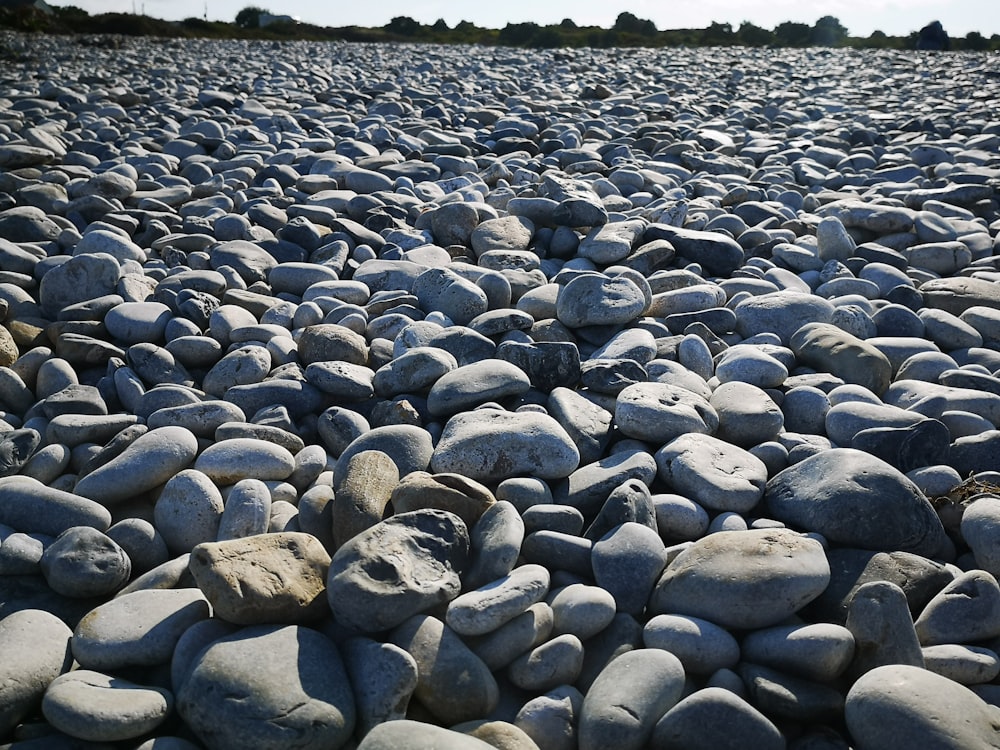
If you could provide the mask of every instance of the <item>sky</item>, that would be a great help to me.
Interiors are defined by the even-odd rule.
[[[97,0],[49,0],[54,5],[76,5],[91,14],[110,12],[137,12],[168,20],[207,16],[209,20],[233,21],[240,9],[253,4],[275,13],[287,14],[313,24],[336,27],[348,26],[381,27],[397,16],[408,16],[426,25],[443,18],[451,27],[463,19],[488,28],[501,28],[509,22],[534,22],[545,26],[569,18],[579,25],[612,26],[619,13],[628,11],[642,19],[652,20],[658,29],[703,28],[713,22],[730,23],[736,28],[745,20],[770,30],[785,20],[811,24],[824,15],[836,16],[852,35],[865,37],[878,29],[891,36],[903,36],[935,20],[941,21],[946,31],[955,38],[976,30],[987,37],[1000,31],[1000,3],[995,0],[765,0],[557,0],[501,0],[497,2],[457,2],[453,0],[380,0],[371,4],[340,0]]]

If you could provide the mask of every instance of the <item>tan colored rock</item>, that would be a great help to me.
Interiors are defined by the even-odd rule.
[[[331,558],[320,542],[312,535],[299,532],[281,532],[197,545],[191,553],[189,568],[197,584],[211,604],[217,617],[241,625],[268,623],[299,623],[319,619],[328,611],[325,582]]]
[[[351,456],[336,478],[334,498],[332,502],[333,538],[338,548],[357,534],[379,523],[382,519],[393,492],[399,482],[399,473],[395,462],[385,453],[375,450],[366,450]]]
[[[496,502],[494,495],[489,489],[477,481],[452,473],[444,473],[432,474],[420,471],[409,474],[393,490],[391,500],[395,513],[401,513],[421,509],[431,508],[453,512],[461,518],[470,529],[487,509]]]

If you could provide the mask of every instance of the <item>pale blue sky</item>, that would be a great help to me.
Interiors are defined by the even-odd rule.
[[[654,22],[658,28],[702,28],[714,21],[731,23],[735,27],[745,20],[769,29],[786,20],[813,24],[820,16],[833,15],[855,36],[867,36],[877,28],[890,35],[904,35],[938,19],[951,36],[963,36],[974,29],[988,36],[1000,32],[1000,2],[993,0],[801,0],[588,0],[498,0],[472,3],[443,0],[377,0],[373,2],[315,2],[308,0],[49,0],[57,5],[75,4],[92,14],[107,12],[138,12],[169,20],[207,16],[212,20],[232,21],[239,10],[248,5],[256,5],[278,13],[290,14],[302,20],[324,26],[383,26],[394,16],[406,15],[428,25],[441,17],[452,26],[463,19],[484,27],[501,28],[509,22],[532,21],[543,25],[570,18],[580,25],[611,26],[619,13],[626,11]]]

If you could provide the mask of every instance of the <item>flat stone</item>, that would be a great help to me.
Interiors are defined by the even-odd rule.
[[[793,334],[807,323],[829,323],[833,315],[834,306],[820,297],[792,291],[780,291],[764,295],[752,296],[738,303],[735,309],[737,320],[737,332],[745,338],[766,332],[776,333],[783,344],[787,345]]]
[[[320,618],[328,612],[328,603],[324,594],[330,559],[329,555],[316,538],[302,532],[283,532],[251,536],[246,538],[198,544],[191,552],[189,568],[198,586],[211,604],[214,615],[234,624],[301,623]]]
[[[820,533],[831,541],[842,545],[878,550],[912,552],[934,557],[945,543],[941,522],[930,503],[910,480],[888,464],[866,453],[848,448],[835,448],[812,456],[782,471],[768,482],[765,491],[765,503],[772,517],[799,528]]]
[[[5,655],[0,667],[0,731],[5,737],[38,705],[49,684],[61,674],[68,671],[72,662],[70,647],[72,632],[69,627],[53,614],[40,610],[24,610],[7,614],[0,622],[0,647]]]
[[[468,591],[450,602],[444,620],[459,635],[482,635],[497,629],[523,612],[530,606],[543,599],[549,588],[549,572],[541,566],[528,564],[516,568],[505,577],[494,581],[482,588]]]
[[[435,473],[455,473],[480,482],[497,482],[510,477],[526,475],[547,479],[565,478],[576,469],[579,463],[579,454],[573,442],[556,420],[547,415],[535,412],[510,412],[488,408],[459,414],[449,419],[431,458],[431,467]]]
[[[499,401],[508,397],[518,396],[529,390],[531,384],[525,372],[515,365],[499,359],[490,359],[459,367],[444,374],[435,381],[428,394],[427,406],[431,414],[439,417],[452,415],[490,401]]]
[[[318,632],[302,626],[259,625],[244,628],[212,642],[197,654],[183,682],[177,687],[177,712],[205,745],[225,750],[250,747],[278,747],[293,742],[301,748],[341,747],[353,733],[356,719],[355,701],[337,646]]]
[[[665,383],[645,382],[627,386],[618,395],[615,407],[615,421],[619,429],[627,436],[653,443],[662,444],[689,432],[711,434],[719,427],[718,415],[706,399],[682,387]]]
[[[630,279],[623,277],[609,277],[598,274],[584,274],[573,279],[560,289],[556,302],[558,320],[571,329],[599,325],[623,325],[637,318],[647,306],[641,289]]]
[[[577,746],[577,727],[584,698],[577,689],[565,684],[526,702],[518,712],[514,723],[533,739],[539,747],[554,750],[574,750]]]
[[[124,679],[85,669],[79,669],[57,677],[48,687],[42,702],[42,711],[47,721],[55,728],[75,738],[91,742],[109,742],[134,739],[148,733],[164,722],[172,711],[174,703],[172,694],[167,690],[153,686],[143,686]]]
[[[414,615],[401,623],[390,635],[391,641],[411,655],[417,665],[417,684],[414,695],[427,710],[443,723],[453,724],[486,716],[495,708],[499,699],[499,691],[496,681],[486,666],[446,624],[429,615]]]
[[[209,603],[197,589],[149,589],[121,595],[91,610],[77,625],[73,633],[73,657],[86,669],[114,671],[128,667],[161,665],[169,663],[179,639],[189,627],[209,617]]]
[[[462,576],[463,589],[468,590],[475,589],[504,577],[514,569],[519,556],[525,533],[525,523],[514,505],[507,501],[501,500],[490,505],[479,517],[470,530],[470,561]]]
[[[677,254],[701,265],[709,273],[716,276],[728,276],[742,264],[744,259],[743,248],[732,238],[721,234],[671,226],[660,223],[655,223],[648,226],[643,235],[643,242],[665,240],[671,243]]]
[[[779,626],[755,631],[747,635],[742,642],[742,656],[744,660],[778,670],[800,678],[828,684],[845,672],[854,657],[855,643],[853,634],[845,627],[828,623],[814,623],[816,624]]]
[[[168,426],[151,430],[139,437],[118,456],[82,478],[75,486],[76,494],[96,500],[107,505],[122,502],[161,485],[179,472],[187,468],[197,455],[198,448],[197,439],[192,432],[182,427]]]
[[[669,652],[657,649],[635,649],[615,658],[599,675],[585,697],[580,713],[578,742],[580,750],[595,750],[599,748],[618,747],[638,750],[646,745],[651,736],[656,723],[682,696],[684,681],[684,670],[679,659]]]
[[[247,438],[235,438],[217,442],[202,451],[194,463],[194,468],[207,476],[219,485],[233,484],[243,479],[274,480],[283,480],[288,478],[295,469],[294,458],[288,450],[269,441]]]
[[[645,647],[668,651],[679,658],[687,674],[709,675],[721,669],[732,669],[740,659],[740,646],[734,637],[726,630],[706,620],[684,615],[661,614],[650,618],[643,628],[642,640]]]
[[[746,512],[754,508],[763,497],[768,474],[764,462],[747,451],[710,435],[688,433],[676,438],[655,453],[659,477],[677,492],[690,498],[708,510]]]
[[[738,695],[721,687],[706,687],[687,696],[678,702],[663,715],[655,725],[651,741],[652,745],[663,750],[736,750],[741,747],[750,746],[764,750],[783,750],[786,746],[786,740],[777,727],[767,717]]]
[[[967,688],[932,672],[909,665],[887,665],[871,671],[854,683],[847,695],[845,705],[845,720],[854,743],[861,750],[891,747],[918,746],[932,748],[988,747],[997,745],[997,724],[995,709]]]
[[[653,614],[675,613],[703,618],[723,627],[749,629],[774,625],[800,609],[824,590],[830,579],[830,569],[822,547],[818,542],[785,529],[762,529],[758,530],[718,532],[703,538],[684,550],[667,566],[650,599],[649,608]]]
[[[338,549],[331,562],[327,582],[329,603],[336,619],[345,626],[361,633],[375,633],[393,628],[413,615],[453,599],[459,594],[461,586],[459,575],[467,563],[469,542],[467,529],[458,517],[446,511],[420,510],[394,516],[354,536]]]
[[[464,733],[447,729],[432,724],[410,720],[394,720],[379,725],[373,728],[357,746],[358,750],[397,750],[410,744],[438,748],[442,750],[489,750],[495,746]]]
[[[229,352],[215,363],[202,379],[202,387],[205,392],[217,396],[222,396],[233,386],[253,384],[263,381],[272,368],[271,355],[264,346],[248,345]]]
[[[848,383],[860,385],[879,395],[886,391],[891,381],[892,367],[886,356],[870,344],[831,324],[819,323],[809,323],[796,330],[789,340],[789,345],[801,361],[819,370],[831,373]]]
[[[716,437],[743,448],[750,448],[756,445],[773,440],[781,433],[785,425],[785,413],[764,390],[750,383],[731,381],[722,384],[713,391],[709,403],[715,410],[719,419],[719,425],[716,431]]]
[[[409,653],[392,643],[384,643],[361,637],[345,639],[341,646],[344,662],[354,693],[357,711],[357,733],[363,737],[383,723],[404,720],[410,699],[417,685],[418,675],[417,663]]]

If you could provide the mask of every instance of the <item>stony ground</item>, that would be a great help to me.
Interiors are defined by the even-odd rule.
[[[835,50],[520,50],[4,36],[0,40],[0,741],[17,748],[252,748],[831,749],[1000,748],[1000,139],[1000,66],[995,56]]]

